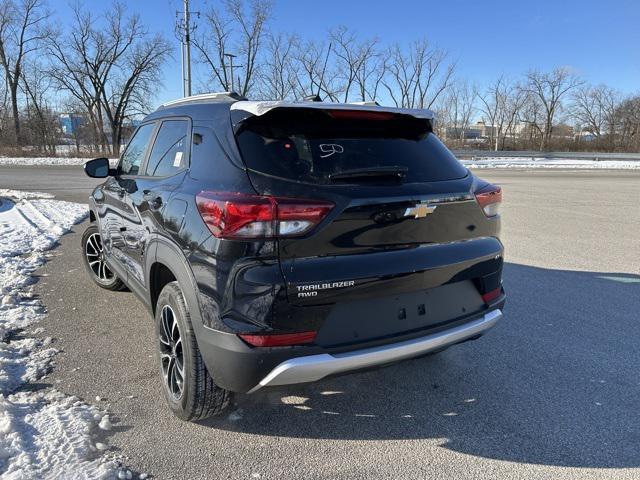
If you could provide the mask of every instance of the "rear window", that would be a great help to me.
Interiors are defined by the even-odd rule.
[[[467,171],[431,131],[430,122],[403,115],[396,115],[389,118],[334,118],[325,111],[306,109],[271,111],[264,116],[248,118],[241,123],[236,133],[238,144],[243,158],[248,168],[257,172],[292,180],[318,184],[333,184],[332,175],[363,169],[398,168],[405,172],[404,183],[441,181],[461,178],[467,175]],[[360,178],[349,183],[359,183],[368,179]]]

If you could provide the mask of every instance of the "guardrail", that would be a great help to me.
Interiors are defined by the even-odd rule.
[[[499,158],[510,157],[540,159],[563,159],[586,160],[596,161],[611,160],[640,161],[640,153],[613,153],[591,152],[551,152],[529,151],[498,151],[476,150],[454,150],[453,152],[457,158],[464,160],[470,160],[486,158]]]

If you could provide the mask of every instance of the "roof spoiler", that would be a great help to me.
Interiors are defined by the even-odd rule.
[[[254,116],[261,116],[266,114],[275,109],[285,109],[289,108],[300,109],[336,110],[359,111],[386,112],[411,116],[418,119],[433,121],[434,117],[434,113],[430,110],[426,109],[414,109],[391,107],[384,107],[370,102],[350,103],[352,104],[309,101],[305,102],[275,101],[238,101],[229,106],[232,111],[242,111]]]

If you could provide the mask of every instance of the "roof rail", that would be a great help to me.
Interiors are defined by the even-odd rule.
[[[236,101],[243,100],[247,100],[246,98],[233,91],[226,91],[224,92],[215,92],[196,95],[185,97],[175,100],[163,103],[159,108],[163,108],[188,103],[196,102],[204,100],[224,99]]]

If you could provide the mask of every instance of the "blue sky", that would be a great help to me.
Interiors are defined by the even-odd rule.
[[[329,27],[345,24],[364,37],[377,36],[383,43],[406,42],[425,36],[433,43],[448,51],[451,59],[457,61],[457,75],[482,85],[503,73],[514,78],[532,68],[549,69],[559,65],[569,66],[591,83],[605,83],[626,93],[640,93],[640,0],[545,0],[527,1],[487,0],[483,1],[461,0],[397,0],[393,1],[369,0],[274,0],[275,6],[271,28],[275,31],[294,31],[307,38],[324,38]],[[181,8],[182,0],[128,0],[129,10],[139,12],[152,30],[164,32],[174,41],[175,10]],[[165,66],[164,88],[158,91],[158,102],[181,96],[179,48],[176,40],[175,60]],[[68,20],[68,2],[64,0],[50,0],[50,5],[64,23]],[[208,5],[217,5],[219,1],[192,0],[192,10],[205,10]],[[95,0],[86,0],[87,5],[104,4]]]

